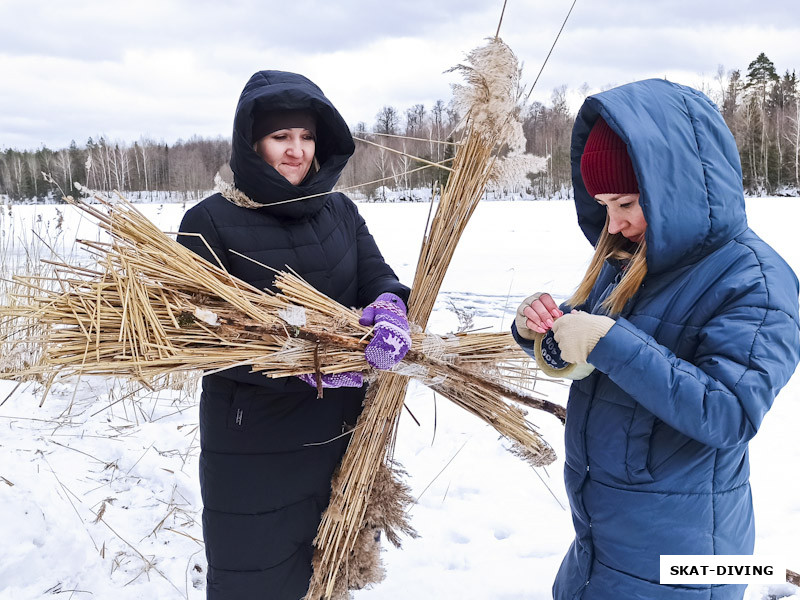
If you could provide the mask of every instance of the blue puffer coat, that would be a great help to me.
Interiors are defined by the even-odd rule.
[[[797,278],[784,260],[746,225],[740,162],[734,139],[713,103],[696,90],[659,79],[629,84],[588,98],[580,111],[573,132],[571,152],[578,222],[592,245],[604,227],[605,209],[587,194],[580,175],[580,160],[589,131],[600,115],[626,143],[641,190],[640,203],[648,224],[646,232],[648,273],[643,284],[587,358],[597,371],[571,386],[567,411],[565,477],[576,534],[553,585],[556,600],[634,599],[715,600],[742,598],[744,585],[659,586],[659,556],[667,554],[751,554],[754,546],[754,520],[749,482],[748,445],[777,394],[794,372],[800,351]],[[618,279],[618,265],[606,264],[587,302],[578,309],[596,313]]]
[[[313,540],[329,498],[331,477],[350,440],[341,434],[356,423],[364,396],[364,389],[326,389],[322,399],[316,398],[316,390],[294,377],[269,379],[242,366],[204,377],[200,408],[200,480],[203,503],[203,530],[209,567],[207,595],[208,600],[300,600],[306,593],[312,569]],[[276,71],[256,72],[243,90],[235,116],[231,163],[237,188],[262,207],[244,209],[216,193],[189,210],[181,223],[179,241],[211,262],[220,261],[227,271],[259,288],[271,288],[274,273],[253,261],[278,269],[291,268],[322,292],[346,306],[364,307],[383,292],[393,292],[407,300],[409,291],[386,264],[355,205],[342,193],[330,193],[355,146],[345,121],[316,85],[301,75]],[[321,168],[298,186],[292,185],[253,150],[252,129],[254,113],[276,109],[309,109],[318,115],[316,156]],[[315,196],[286,204],[282,201]]]

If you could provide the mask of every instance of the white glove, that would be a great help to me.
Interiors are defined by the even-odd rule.
[[[601,338],[607,333],[616,322],[609,317],[602,315],[596,315],[579,311],[566,314],[555,320],[553,327],[554,337],[560,349],[562,359],[568,362],[576,364],[585,364],[589,355]]]
[[[527,327],[526,323],[528,318],[523,314],[523,310],[528,307],[543,294],[541,293],[536,293],[526,298],[518,307],[515,316],[515,323],[517,331],[520,337],[529,340],[534,340],[538,334]]]

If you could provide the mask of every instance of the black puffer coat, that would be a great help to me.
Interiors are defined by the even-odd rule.
[[[312,446],[333,439],[355,423],[363,402],[364,389],[325,389],[324,399],[316,399],[316,391],[296,378],[268,379],[244,366],[204,377],[200,408],[201,445],[200,478],[204,507],[203,525],[208,565],[208,600],[298,600],[305,595],[311,572],[312,542],[330,493],[330,480],[349,438]],[[203,239],[230,273],[260,288],[271,288],[273,273],[231,251],[278,269],[291,268],[322,292],[346,306],[363,307],[384,292],[393,292],[407,300],[408,292],[383,259],[355,205],[344,194],[332,193],[294,202],[280,202],[331,191],[354,149],[353,141],[346,123],[316,85],[300,75],[275,71],[256,72],[242,91],[235,118],[231,162],[236,187],[264,207],[252,209],[235,205],[217,193],[186,212],[180,228],[182,233],[200,233],[203,238],[181,234],[178,241],[216,264]],[[318,115],[316,155],[320,170],[295,187],[255,153],[251,136],[254,113],[274,109],[310,109]]]

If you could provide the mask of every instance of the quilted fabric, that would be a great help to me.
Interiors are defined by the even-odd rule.
[[[778,392],[793,374],[800,350],[797,278],[785,261],[747,226],[739,158],[734,139],[712,101],[696,90],[662,80],[647,80],[622,86],[588,98],[579,112],[572,136],[572,163],[578,224],[593,245],[605,223],[605,209],[587,193],[580,176],[580,157],[593,122],[601,116],[626,143],[640,188],[640,203],[648,224],[646,232],[648,273],[641,287],[587,358],[597,368],[591,376],[572,384],[567,408],[565,479],[576,535],[559,571],[554,587],[554,599],[741,599],[744,585],[659,586],[659,556],[663,554],[750,554],[754,547],[754,520],[749,482],[748,441],[754,436]],[[582,310],[603,314],[600,304],[617,282],[620,265],[607,262]]]
[[[305,595],[310,578],[314,536],[329,498],[331,479],[350,438],[343,434],[355,425],[364,396],[364,388],[327,389],[320,400],[317,391],[296,377],[269,379],[242,366],[204,377],[200,408],[200,479],[203,502],[203,530],[208,565],[208,600],[249,600],[255,598],[297,600]],[[231,164],[237,188],[262,207],[245,209],[216,194],[187,211],[181,224],[178,241],[235,276],[261,289],[271,288],[274,274],[270,269],[292,269],[314,287],[346,306],[364,307],[382,293],[391,292],[407,299],[409,290],[399,282],[378,249],[355,205],[344,194],[330,193],[354,148],[347,124],[315,84],[297,74],[263,70],[252,77],[242,92],[234,122]],[[317,114],[317,155],[319,170],[295,187],[256,154],[251,139],[254,114],[265,109],[309,109]]]

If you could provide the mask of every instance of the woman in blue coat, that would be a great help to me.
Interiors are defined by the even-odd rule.
[[[659,555],[750,555],[754,548],[754,518],[749,483],[748,446],[775,397],[794,372],[800,351],[797,278],[785,261],[747,226],[738,149],[716,106],[699,91],[662,80],[648,80],[625,85],[588,98],[579,112],[572,135],[573,178],[578,222],[596,253],[576,293],[559,309],[548,294],[535,294],[521,304],[512,330],[522,347],[533,354],[537,337],[556,341],[562,360],[576,365],[583,378],[572,383],[567,406],[565,476],[576,536],[560,568],[553,589],[555,599],[657,599],[716,600],[742,598],[744,585],[660,585]],[[549,360],[560,363],[557,352]]]
[[[294,270],[314,287],[347,307],[365,307],[361,323],[376,326],[365,357],[375,368],[389,368],[401,359],[410,344],[404,304],[409,292],[385,262],[354,203],[341,193],[331,192],[355,145],[345,121],[317,86],[299,74],[264,70],[253,75],[241,94],[235,115],[230,164],[236,186],[208,197],[186,213],[180,227],[179,242],[257,288],[272,288],[274,273],[263,266]],[[203,503],[203,532],[208,563],[207,592],[208,600],[300,600],[306,594],[311,574],[313,542],[323,511],[329,500],[331,478],[350,439],[345,433],[355,425],[365,393],[360,374],[323,375],[324,395],[318,399],[313,377],[269,379],[244,365],[204,377],[200,405],[200,480]]]

